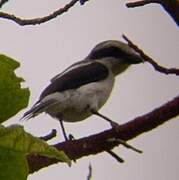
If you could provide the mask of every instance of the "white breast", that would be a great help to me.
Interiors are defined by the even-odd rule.
[[[114,82],[114,78],[112,74],[110,74],[109,77],[102,81],[101,81],[90,83],[79,88],[75,90],[67,90],[61,93],[57,92],[48,96],[43,99],[43,101],[49,101],[47,100],[52,99],[57,103],[54,103],[54,105],[49,107],[46,111],[47,113],[56,118],[63,118],[64,121],[70,122],[74,122],[83,120],[92,115],[90,111],[91,109],[96,110],[98,111],[105,103],[109,97],[113,87]]]

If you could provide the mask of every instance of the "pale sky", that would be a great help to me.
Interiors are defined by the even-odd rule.
[[[147,54],[156,59],[159,64],[168,67],[179,67],[178,55],[179,49],[179,35],[177,27],[173,21],[163,9],[158,5],[150,5],[140,8],[128,9],[124,6],[126,1],[112,0],[91,0],[82,7],[78,4],[65,14],[47,23],[40,25],[22,27],[12,22],[6,20],[0,19],[0,53],[5,54],[21,62],[21,67],[17,71],[18,75],[23,77],[27,82],[23,85],[29,87],[31,91],[31,95],[29,109],[34,104],[44,87],[48,85],[50,79],[71,64],[84,58],[96,44],[102,41],[111,39],[118,40],[122,40],[122,34],[125,34],[143,49]],[[93,180],[156,180],[160,179],[165,180],[178,180],[179,174],[178,161],[179,163],[179,145],[178,141],[179,137],[179,117],[170,121],[156,129],[137,138],[129,142],[136,147],[144,151],[142,155],[136,153],[123,147],[115,148],[114,151],[125,160],[125,163],[120,164],[106,153],[102,153],[98,155],[86,157],[79,160],[70,168],[64,164],[58,164],[45,168],[34,174],[29,176],[28,180],[51,179],[55,180],[64,179],[86,180],[89,162],[93,165]],[[117,78],[115,86],[111,96],[108,102],[100,111],[118,123],[124,123],[131,119],[148,112],[170,100],[178,94],[179,88],[179,81],[177,77],[173,75],[164,75],[153,70],[152,66],[146,63],[132,67],[122,75]],[[42,16],[51,13],[68,2],[55,0],[51,1],[43,0],[35,1],[13,0],[6,4],[2,10],[12,13],[24,18]],[[77,138],[86,136],[110,128],[108,124],[99,118],[95,117],[91,117],[86,120],[78,123],[65,123],[66,130]],[[59,122],[44,114],[36,118],[24,123],[23,124],[26,130],[32,134],[38,136],[46,135],[52,129],[57,128],[59,136],[50,142],[55,143],[62,139]],[[14,117],[6,124],[19,123],[18,120],[28,108]]]

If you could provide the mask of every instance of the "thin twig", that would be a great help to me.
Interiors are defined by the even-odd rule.
[[[117,144],[115,143],[121,144],[125,147],[134,151],[138,153],[142,153],[142,151],[141,150],[136,148],[125,141],[121,139],[117,138],[114,138],[110,139],[106,142],[111,143],[113,143]]]
[[[0,17],[6,19],[11,20],[18,24],[22,26],[29,25],[35,25],[39,24],[44,23],[51,20],[52,19],[56,18],[56,17],[61,15],[66,12],[76,4],[79,0],[73,0],[67,4],[62,8],[59,9],[55,11],[49,15],[42,17],[31,19],[23,19],[19,17],[17,17],[14,15],[2,12],[0,12]]]
[[[126,3],[126,5],[128,8],[132,8],[139,7],[153,3],[158,3],[158,1],[156,0],[143,0],[139,1]]]
[[[110,150],[106,150],[107,153],[110,154],[113,158],[117,160],[117,162],[124,163],[124,160],[115,153],[114,152]]]
[[[139,1],[126,3],[126,5],[128,8],[132,8],[139,7],[153,3],[156,3],[161,5],[165,10],[173,19],[178,26],[179,26],[179,0],[141,0]]]
[[[52,129],[52,131],[47,135],[39,138],[45,141],[51,140],[52,138],[56,137],[57,132],[56,129]]]
[[[124,35],[123,34],[123,38],[127,41],[129,46],[135,50],[136,52],[140,54],[140,55],[145,61],[150,63],[154,68],[156,70],[162,73],[167,74],[172,74],[179,75],[179,69],[173,68],[166,68],[162,66],[158,65],[158,63],[150,57],[147,55],[140,49],[130,40]]]
[[[59,150],[61,150],[65,152],[69,158],[73,159],[77,159],[90,155],[95,155],[98,153],[104,152],[104,151],[112,149],[117,146],[118,146],[118,143],[114,143],[110,145],[107,142],[108,139],[115,138],[124,139],[122,140],[127,141],[136,137],[140,135],[145,132],[151,131],[153,129],[175,117],[179,114],[179,96],[169,102],[154,110],[144,115],[138,117],[124,124],[119,126],[119,131],[117,131],[113,128],[94,135],[93,135],[76,140],[58,143],[59,144],[53,145]],[[50,165],[58,162],[58,160],[54,159],[52,159],[37,155],[28,155],[29,172],[32,173]]]
[[[90,163],[88,169],[89,170],[87,178],[87,180],[92,180],[92,167]]]
[[[83,5],[88,1],[90,0],[79,0],[81,5]]]

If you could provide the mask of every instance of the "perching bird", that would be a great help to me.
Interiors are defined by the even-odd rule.
[[[98,112],[99,110],[105,103],[109,97],[113,87],[115,81],[115,77],[126,70],[129,66],[133,64],[137,64],[143,62],[143,59],[131,48],[126,44],[122,42],[113,40],[109,40],[100,43],[94,47],[87,57],[83,60],[75,63],[59,74],[55,76],[41,94],[39,99],[30,110],[25,113],[22,119],[29,119],[38,115],[43,112],[47,113],[53,117],[59,120],[60,122],[65,140],[68,140],[63,124],[63,121],[70,122],[75,122],[83,120],[90,116],[94,114],[102,117],[107,120],[112,124],[113,122],[109,119]]]

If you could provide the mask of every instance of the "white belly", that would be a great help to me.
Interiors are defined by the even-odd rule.
[[[102,81],[96,83],[96,82],[91,83],[87,85],[85,85],[75,90],[68,90],[61,93],[57,92],[52,95],[49,95],[52,97],[48,97],[43,100],[54,99],[56,102],[56,104],[50,107],[46,110],[47,113],[56,118],[61,118],[65,121],[70,122],[74,122],[83,120],[92,115],[91,111],[90,110],[92,109],[98,111],[105,103],[109,97],[113,87],[114,81],[114,80],[113,76],[109,76],[108,78]]]

